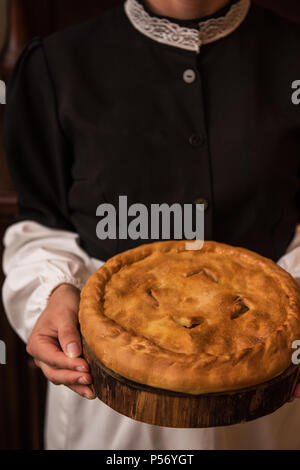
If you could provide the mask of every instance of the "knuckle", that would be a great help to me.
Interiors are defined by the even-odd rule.
[[[29,355],[33,357],[38,356],[38,346],[37,337],[36,335],[32,335],[29,339],[26,346],[26,351]]]
[[[49,373],[45,374],[47,379],[53,384],[56,385],[60,385],[61,383],[55,376],[52,372],[47,372]]]
[[[60,381],[59,381],[56,379],[52,378],[51,380],[49,379],[47,379],[51,381],[50,382],[54,385],[59,386],[57,385],[61,385]]]
[[[72,331],[63,330],[65,331],[61,331],[59,335],[59,341],[62,346],[65,346],[72,343],[81,344],[80,338],[77,332],[73,330]]]
[[[62,337],[75,338],[73,337],[77,338],[78,332],[76,325],[69,325],[65,326],[65,325],[61,327],[61,331],[60,332]]]
[[[32,346],[32,342],[29,338],[29,340],[26,346],[26,352],[30,355],[32,356],[33,354]]]
[[[53,379],[52,381],[51,379],[51,383],[56,386],[58,386],[62,384],[58,381]]]
[[[59,363],[54,359],[53,358],[50,362],[49,360],[49,365],[55,369],[60,369],[61,367]]]

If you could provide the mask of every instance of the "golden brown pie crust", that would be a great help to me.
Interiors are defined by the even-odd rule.
[[[82,291],[79,318],[82,334],[87,344],[97,358],[108,368],[130,380],[153,387],[191,394],[198,394],[241,389],[269,380],[283,372],[291,363],[293,341],[300,338],[300,290],[291,276],[272,261],[246,249],[233,247],[215,242],[205,242],[202,249],[195,251],[187,250],[185,241],[171,241],[144,245],[113,257],[90,278]]]

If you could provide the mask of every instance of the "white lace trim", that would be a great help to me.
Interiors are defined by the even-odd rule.
[[[207,44],[218,40],[227,36],[237,29],[247,16],[251,2],[250,0],[241,0],[231,6],[227,14],[223,17],[213,18],[199,23],[199,30],[192,28],[182,27],[168,20],[155,17],[148,14],[140,3],[136,0],[126,0],[125,5],[125,10],[128,17],[134,27],[143,34],[152,39],[158,42],[183,49],[198,52],[203,44]]]

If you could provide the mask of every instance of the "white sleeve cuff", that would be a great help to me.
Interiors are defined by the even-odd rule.
[[[85,251],[80,247],[78,234],[74,233],[50,229],[34,222],[25,221],[11,226],[7,231],[4,238],[4,248],[3,266],[6,277],[3,287],[3,302],[9,322],[23,340],[27,341],[38,318],[46,307],[49,297],[55,288],[64,283],[70,284],[81,290],[89,277],[96,269],[95,260],[89,257]]]
[[[278,261],[278,265],[291,274],[298,284],[300,285],[300,226],[298,226],[296,230],[295,235],[286,252]]]
[[[43,310],[46,308],[49,299],[53,291],[61,285],[64,284],[68,284],[73,286],[81,291],[85,283],[81,280],[76,278],[65,276],[60,276],[62,277],[57,277],[56,281],[51,283],[52,282],[46,282],[40,285],[39,291],[40,297],[41,295],[40,309]]]

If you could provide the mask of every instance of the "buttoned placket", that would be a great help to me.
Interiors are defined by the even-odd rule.
[[[187,124],[191,126],[189,135],[185,136],[188,147],[186,151],[187,157],[186,161],[192,162],[191,172],[185,172],[189,181],[185,183],[190,187],[184,187],[181,191],[185,198],[189,198],[192,193],[195,205],[201,199],[205,209],[205,239],[213,239],[213,182],[211,158],[209,144],[205,105],[203,83],[201,75],[201,54],[204,47],[233,33],[245,19],[251,6],[250,0],[240,0],[231,4],[227,12],[222,16],[196,22],[190,27],[182,24],[180,25],[173,20],[155,16],[137,0],[125,0],[125,11],[134,28],[146,37],[157,43],[161,47],[171,47],[186,54],[186,60],[182,68],[182,62],[178,61],[178,71],[182,84],[182,92],[180,91],[180,100],[182,95],[184,102],[179,103],[187,117],[187,123],[182,122],[184,132]],[[199,172],[199,186],[193,180]],[[198,158],[198,165],[196,166],[195,158]]]
[[[197,159],[198,161],[197,167],[199,171],[199,186],[195,185],[195,188],[191,189],[193,196],[192,202],[195,204],[203,204],[205,213],[205,239],[213,239],[213,199],[212,176],[211,159],[206,121],[206,114],[203,85],[201,74],[201,52],[202,48],[199,45],[199,52],[192,55],[186,53],[186,67],[182,73],[182,80],[183,100],[188,104],[192,117],[193,128],[191,128],[190,133],[186,138],[189,150],[189,158],[186,163],[189,164],[189,159]]]

